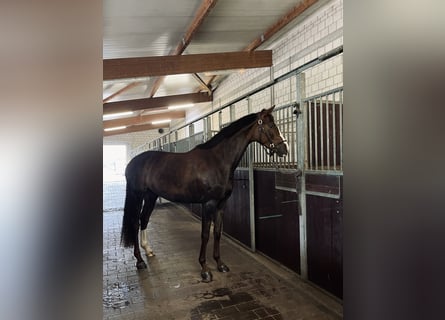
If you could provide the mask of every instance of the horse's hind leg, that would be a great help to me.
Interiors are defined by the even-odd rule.
[[[144,250],[148,257],[154,256],[153,250],[151,248],[148,242],[147,229],[148,222],[155,205],[157,199],[157,195],[149,191],[144,195],[144,203],[141,215],[141,225],[140,236],[141,246]]]
[[[141,193],[135,191],[128,188],[127,189],[124,208],[124,213],[122,229],[122,234],[121,239],[125,247],[134,246],[134,255],[137,260],[136,267],[139,269],[143,269],[148,268],[142,257],[140,252],[139,245],[138,233],[139,229],[139,216],[141,211],[142,201],[143,197]]]
[[[222,226],[223,214],[225,205],[225,201],[219,206],[215,215],[214,227],[213,231],[214,235],[214,254],[213,256],[216,261],[218,271],[223,272],[227,272],[230,270],[229,269],[220,258],[220,242],[222,231]]]
[[[212,218],[216,208],[213,202],[209,202],[204,205],[203,206],[202,221],[201,242],[201,246],[199,258],[199,262],[201,266],[201,275],[203,282],[211,282],[213,277],[211,272],[206,263],[206,251],[207,245],[209,238],[210,233],[210,229]]]

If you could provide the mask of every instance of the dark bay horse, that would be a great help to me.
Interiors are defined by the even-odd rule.
[[[214,222],[214,249],[213,256],[217,264],[217,269],[221,272],[230,271],[220,258],[220,241],[222,229],[222,217],[226,202],[232,192],[234,172],[243,154],[250,143],[256,141],[266,147],[270,153],[282,157],[288,153],[288,147],[286,141],[275,124],[272,114],[274,107],[250,114],[232,123],[223,129],[210,140],[185,153],[176,153],[157,151],[147,151],[136,156],[127,165],[125,173],[127,182],[121,241],[125,247],[134,246],[134,255],[137,260],[136,268],[140,269],[147,268],[140,251],[138,234],[141,229],[141,245],[149,256],[154,255],[148,244],[146,230],[148,222],[157,198],[161,197],[174,202],[203,204],[201,243],[199,262],[201,266],[201,275],[204,282],[212,281],[212,274],[206,263],[206,249],[209,238],[211,222]]]

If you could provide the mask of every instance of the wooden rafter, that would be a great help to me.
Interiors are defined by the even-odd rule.
[[[173,56],[161,56],[133,58],[107,59],[103,61],[103,80],[109,80],[127,78],[166,75],[193,73],[212,71],[236,69],[243,69],[265,67],[270,67],[272,64],[272,50],[259,50],[261,51],[244,52],[246,51],[236,52],[210,53],[204,54],[196,54]]]
[[[103,121],[103,125],[104,129],[106,128],[110,128],[122,126],[126,126],[146,124],[151,122],[169,119],[180,119],[185,117],[185,110],[177,110],[173,111],[149,115],[133,117],[110,120]]]
[[[217,0],[203,0],[187,30],[182,40],[178,45],[172,55],[178,55],[182,54],[185,49],[189,44],[192,38],[198,29],[202,24],[205,18],[216,4]]]
[[[116,92],[112,94],[104,99],[103,98],[103,103],[105,103],[107,102],[116,96],[122,93],[123,92],[128,90],[140,84],[139,82],[133,82],[122,88]]]
[[[183,94],[177,95],[168,96],[151,98],[147,98],[130,100],[107,103],[103,104],[103,114],[109,114],[128,111],[134,111],[148,109],[156,109],[165,108],[171,105],[176,105],[180,104],[208,102],[212,101],[213,97],[209,94],[200,92],[200,93]]]
[[[307,9],[319,0],[303,0],[289,11],[276,22],[272,25],[261,35],[250,43],[244,50],[251,51],[257,48],[264,42],[268,40],[285,26],[290,22],[297,17]]]
[[[192,75],[199,84],[201,88],[202,89],[206,91],[210,94],[212,94],[212,92],[211,87],[206,84],[205,82],[198,74],[194,73]]]
[[[216,4],[217,0],[203,0],[187,30],[184,36],[173,52],[170,54],[175,55],[181,55],[189,44],[192,38],[198,29],[202,24],[205,18]],[[157,91],[164,80],[164,76],[160,76],[162,77],[157,78],[151,90],[150,97],[153,97]]]

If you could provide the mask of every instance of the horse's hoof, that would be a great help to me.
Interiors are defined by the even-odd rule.
[[[137,262],[136,266],[138,270],[145,269],[147,268],[147,266],[145,262],[143,261],[139,261],[141,262]]]
[[[156,255],[151,251],[147,253],[146,252],[147,257],[152,257]]]
[[[207,283],[212,281],[213,277],[211,272],[209,271],[203,271],[201,272],[202,282],[206,282]]]
[[[219,272],[228,272],[231,270],[224,264],[220,264],[222,265],[218,265],[217,268]]]

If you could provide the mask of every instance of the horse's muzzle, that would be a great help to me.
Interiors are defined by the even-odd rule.
[[[288,146],[287,142],[283,140],[283,141],[276,145],[274,150],[276,154],[280,157],[283,157],[288,154]]]

